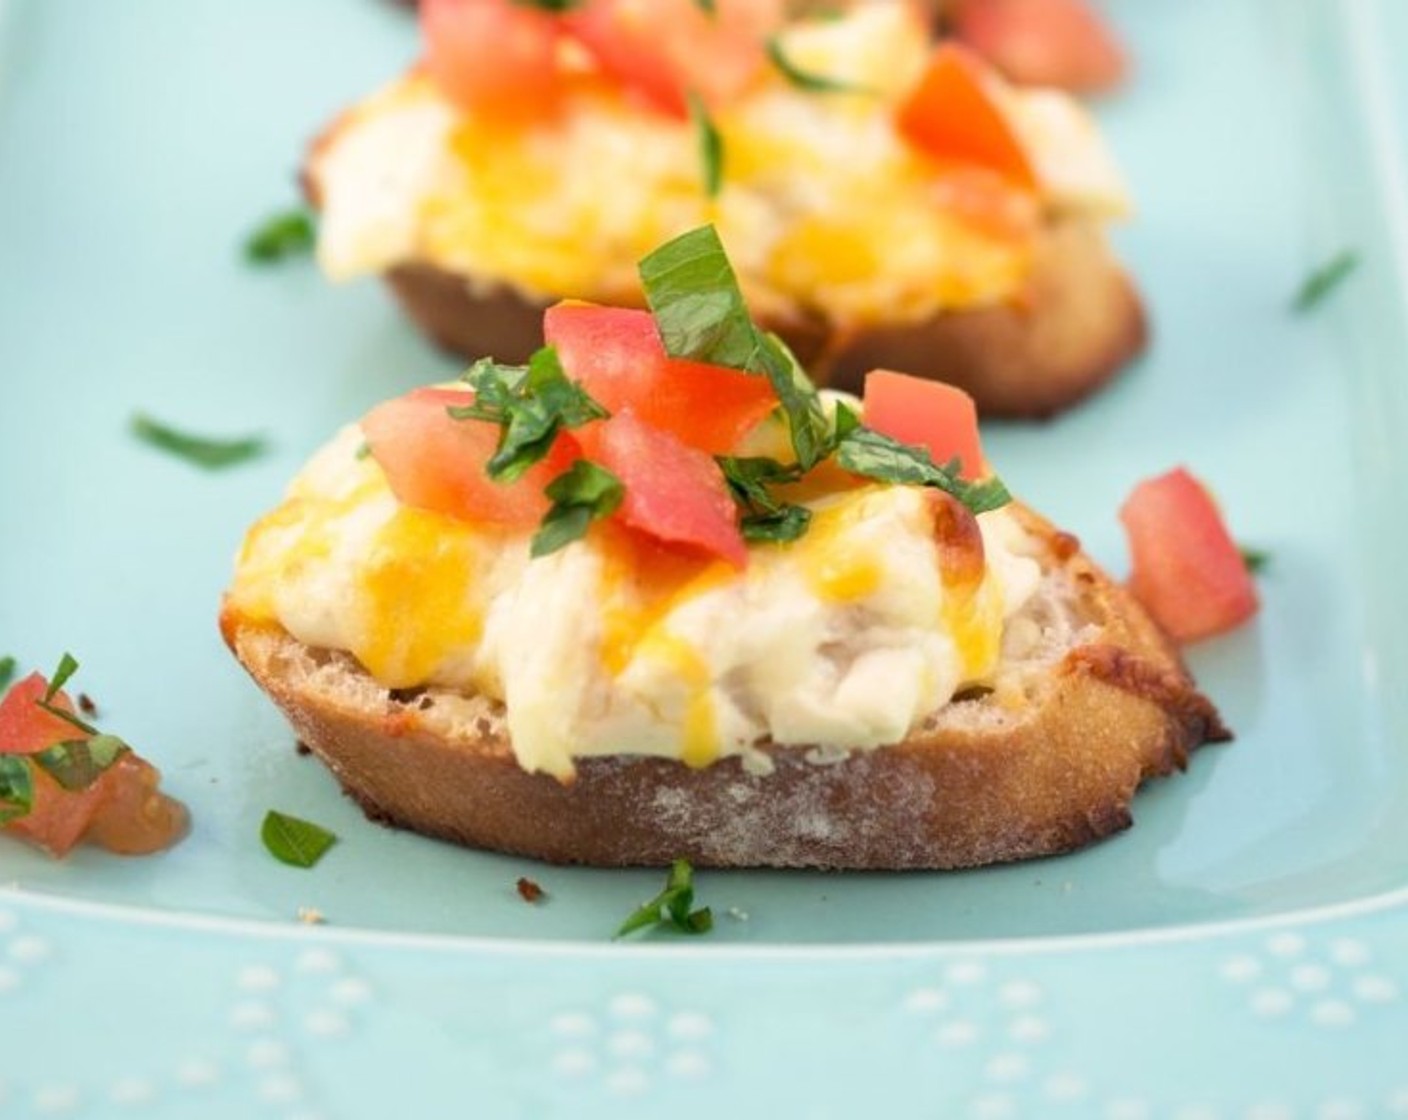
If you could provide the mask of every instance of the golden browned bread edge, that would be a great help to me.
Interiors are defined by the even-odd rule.
[[[1079,552],[1072,539],[1022,510],[1029,527],[1044,535],[1049,563],[1060,564],[1077,584],[1087,616],[1100,620],[1098,640],[1073,648],[1051,670],[1037,704],[994,728],[978,720],[950,719],[899,744],[824,763],[809,760],[807,747],[766,747],[776,769],[769,775],[750,774],[734,757],[697,770],[672,761],[632,756],[581,759],[571,784],[521,770],[512,755],[498,707],[479,697],[465,720],[465,697],[433,688],[406,695],[381,690],[345,655],[306,647],[279,629],[248,623],[226,605],[221,631],[239,660],[288,717],[301,741],[316,753],[372,818],[460,843],[559,862],[606,866],[663,865],[680,856],[707,867],[771,866],[840,869],[960,868],[1070,851],[1129,825],[1131,796],[1144,780],[1182,768],[1193,747],[1229,736],[1211,703],[1198,692],[1169,642],[1127,594]],[[960,704],[994,704],[990,696]]]
[[[1094,392],[1143,350],[1148,338],[1143,304],[1126,273],[1110,254],[1100,228],[1089,222],[1067,218],[1052,222],[1037,239],[1031,275],[1020,297],[1008,303],[940,313],[918,322],[837,331],[817,316],[765,322],[784,339],[818,380],[854,390],[869,369],[890,368],[950,382],[970,392],[983,415],[1035,419],[1061,411]],[[467,358],[490,355],[504,361],[521,362],[542,343],[542,314],[548,302],[534,300],[509,287],[466,278],[422,262],[396,267],[384,277],[407,315],[436,345]]]

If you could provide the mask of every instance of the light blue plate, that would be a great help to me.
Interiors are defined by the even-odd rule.
[[[707,940],[612,944],[609,933],[662,879],[657,873],[563,870],[454,848],[368,824],[317,763],[294,755],[290,733],[221,647],[213,618],[239,537],[318,442],[374,402],[453,368],[419,342],[374,284],[332,289],[305,263],[253,271],[238,257],[243,234],[268,212],[293,203],[300,148],[316,125],[414,57],[414,28],[394,6],[371,0],[0,0],[0,651],[42,670],[72,649],[104,723],[155,759],[196,816],[192,837],[166,857],[127,861],[86,850],[60,864],[9,842],[0,857],[0,1115],[290,1117],[611,1114],[857,1115],[1340,1118],[1408,1114],[1408,664],[1402,495],[1408,491],[1408,179],[1401,127],[1408,82],[1390,69],[1408,49],[1408,9],[1374,0],[1232,0],[1114,7],[1140,63],[1134,86],[1101,110],[1142,209],[1119,241],[1149,300],[1157,333],[1151,354],[1097,401],[1049,425],[992,430],[989,451],[1012,486],[1122,570],[1116,506],[1137,479],[1185,462],[1215,487],[1240,538],[1273,554],[1256,624],[1191,652],[1192,666],[1239,736],[1138,797],[1134,830],[1073,857],[955,875],[706,874],[698,882],[719,923]],[[126,426],[137,410],[209,434],[268,433],[274,453],[225,474],[205,474],[135,443]],[[274,863],[256,835],[271,806],[322,822],[343,839],[315,871]],[[1359,270],[1313,314],[1291,315],[1289,300],[1312,267],[1348,246],[1363,256]],[[538,879],[549,898],[530,907],[513,890],[520,874]],[[328,925],[298,925],[303,907],[318,908]]]

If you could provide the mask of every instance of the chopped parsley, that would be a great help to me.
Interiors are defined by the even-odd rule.
[[[135,437],[153,447],[166,452],[202,468],[214,470],[239,464],[257,457],[267,450],[267,442],[263,436],[251,436],[229,439],[198,436],[182,431],[139,412],[130,420],[130,430]]]
[[[338,839],[334,833],[312,822],[273,810],[268,810],[261,826],[261,838],[267,850],[277,859],[284,863],[301,868],[310,868],[316,865]]]
[[[694,900],[693,867],[686,859],[676,859],[671,867],[665,888],[652,899],[635,910],[618,929],[615,936],[623,937],[644,929],[660,927],[696,935],[708,932],[713,926],[712,912],[708,907],[693,910]]]
[[[488,476],[498,482],[513,482],[546,456],[559,432],[607,417],[608,412],[565,374],[555,349],[545,346],[533,354],[527,367],[505,366],[486,358],[475,363],[461,378],[475,391],[472,404],[447,408],[452,418],[485,420],[501,426],[498,448],[487,464]]]
[[[580,458],[544,488],[546,495],[553,503],[531,543],[530,554],[534,558],[549,554],[584,536],[593,521],[607,517],[619,507],[624,495],[624,486],[616,476],[601,466]]]
[[[263,221],[246,239],[243,252],[248,261],[261,264],[274,263],[290,257],[306,255],[312,251],[316,242],[316,228],[313,214],[305,208],[297,208],[272,215]]]
[[[1360,258],[1356,251],[1345,249],[1316,269],[1304,280],[1293,301],[1292,310],[1298,313],[1307,312],[1323,300],[1359,266]]]

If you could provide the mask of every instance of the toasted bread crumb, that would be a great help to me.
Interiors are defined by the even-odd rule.
[[[301,923],[309,925],[315,925],[324,924],[326,919],[321,911],[312,907],[299,907],[297,911],[297,918]]]
[[[546,891],[535,881],[525,877],[521,877],[517,880],[516,888],[519,895],[526,903],[536,903],[544,897]]]

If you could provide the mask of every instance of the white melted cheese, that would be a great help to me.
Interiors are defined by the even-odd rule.
[[[350,426],[314,458],[291,486],[284,503],[251,530],[239,559],[230,605],[249,621],[275,623],[306,644],[349,652],[387,688],[433,684],[485,693],[502,700],[515,754],[525,769],[567,777],[579,757],[626,753],[656,755],[702,766],[729,754],[765,768],[762,743],[815,744],[829,752],[880,747],[900,741],[965,685],[988,679],[995,668],[1005,620],[1022,607],[1041,578],[1020,527],[1003,510],[980,516],[987,570],[979,581],[955,582],[940,568],[929,495],[914,488],[872,486],[820,499],[808,534],[791,546],[753,546],[746,569],[681,559],[676,567],[643,569],[602,530],[539,560],[528,560],[527,535],[507,535],[398,504],[374,459],[357,456],[361,432]]]
[[[412,73],[352,110],[319,146],[310,169],[324,208],[318,257],[329,275],[342,280],[417,260],[542,298],[565,296],[613,303],[636,295],[636,261],[668,238],[707,221],[716,224],[756,313],[781,315],[817,308],[839,325],[924,318],[939,309],[1007,300],[1020,290],[1030,265],[1030,206],[1016,195],[1012,217],[974,219],[973,183],[916,153],[893,127],[893,106],[916,81],[931,48],[908,4],[862,5],[843,18],[796,24],[782,34],[782,50],[798,68],[849,83],[863,93],[818,93],[795,89],[769,65],[747,93],[714,113],[726,160],[723,190],[715,200],[706,197],[695,125],[641,110],[616,90],[594,85],[571,97],[560,118],[526,127],[482,121],[449,107],[426,76]],[[1116,167],[1083,107],[1063,93],[1009,89],[994,79],[994,89],[1039,173],[1047,208],[1104,218],[1124,213],[1128,201]]]

